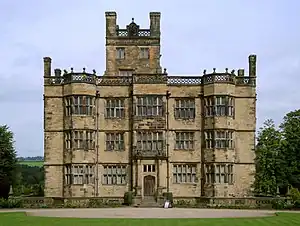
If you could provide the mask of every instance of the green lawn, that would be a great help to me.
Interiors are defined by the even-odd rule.
[[[22,226],[31,226],[35,225],[48,226],[64,226],[68,225],[77,226],[123,226],[144,226],[148,225],[155,226],[223,226],[291,226],[300,225],[300,214],[294,213],[279,213],[278,216],[271,217],[249,218],[242,218],[236,219],[232,218],[224,219],[87,219],[65,218],[58,218],[26,216],[25,213],[0,213],[0,226],[7,226],[11,225]]]
[[[42,161],[20,161],[19,164],[27,165],[30,166],[34,166],[43,167],[44,162]]]

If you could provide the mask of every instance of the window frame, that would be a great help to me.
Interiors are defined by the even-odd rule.
[[[196,117],[196,99],[194,98],[177,98],[175,99],[174,112],[174,118],[177,120],[194,120]]]
[[[70,95],[72,96],[68,96],[64,97],[64,106],[65,104],[64,111],[64,115],[67,116],[92,116],[94,115],[95,101],[95,96],[85,95]]]
[[[205,117],[234,117],[235,115],[235,99],[233,96],[227,95],[216,95],[212,96],[209,96],[204,98],[204,113]]]
[[[105,151],[113,152],[114,151],[125,151],[125,144],[124,137],[124,133],[110,132],[106,132],[105,135]],[[114,148],[108,148],[112,146]]]
[[[116,164],[106,164],[108,165],[103,165],[102,181],[102,185],[109,186],[109,185],[126,186],[127,184],[127,169],[128,169],[126,165]],[[115,172],[113,172],[114,170],[115,168]],[[120,173],[118,173],[118,169]]]
[[[105,118],[108,119],[121,119],[125,118],[125,98],[106,98],[105,103]]]
[[[204,131],[205,141],[205,148],[208,149],[225,149],[232,150],[236,147],[235,146],[234,130],[221,130],[217,129],[219,130],[208,130]]]
[[[139,59],[150,59],[150,48],[148,47],[140,47],[139,55]]]
[[[205,183],[208,184],[227,184],[231,185],[234,184],[234,164],[230,163],[227,163],[223,164],[209,164],[205,165],[205,176],[206,180]]]
[[[95,148],[95,140],[96,132],[93,130],[67,130],[65,131],[64,132],[64,138],[65,144],[64,146],[65,150],[69,151],[74,150],[74,151],[81,150],[89,151],[90,150],[94,150]]]
[[[66,164],[64,168],[65,184],[68,185],[85,185],[83,184],[91,185],[95,184],[95,172],[96,168],[94,164]]]
[[[115,58],[118,60],[124,60],[125,58],[126,53],[125,52],[125,47],[116,47],[116,54]]]
[[[195,150],[195,132],[185,131],[176,131],[175,134],[175,143],[174,150],[181,150],[190,151]]]
[[[197,172],[197,164],[192,163],[184,164],[179,163],[177,164],[173,164],[173,169],[172,173],[173,177],[172,180],[173,184],[193,184],[198,183]],[[188,179],[189,177],[189,181]],[[184,178],[186,179],[183,179]]]
[[[118,72],[118,76],[127,77],[132,77],[134,71],[132,70],[126,70],[120,69]]]
[[[150,152],[163,151],[164,149],[164,133],[161,131],[154,132],[150,131],[138,131],[136,134],[136,150],[146,152]]]
[[[142,96],[137,96],[136,99],[136,116],[141,117],[162,117],[164,114],[164,103],[163,96],[159,95],[146,95]]]

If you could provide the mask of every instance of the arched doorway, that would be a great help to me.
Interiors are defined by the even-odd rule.
[[[150,175],[148,175],[144,177],[144,196],[154,196],[155,190],[155,177]]]

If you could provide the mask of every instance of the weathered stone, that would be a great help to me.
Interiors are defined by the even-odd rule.
[[[145,176],[152,176],[154,180],[154,189],[160,193],[172,192],[174,197],[183,197],[190,198],[204,196],[227,197],[242,197],[250,194],[250,188],[254,178],[254,152],[256,121],[256,89],[255,85],[256,67],[256,56],[250,56],[249,61],[253,83],[248,83],[250,77],[244,77],[240,70],[238,80],[234,74],[229,76],[227,68],[226,73],[206,74],[205,80],[201,76],[194,78],[167,77],[167,73],[162,73],[160,62],[160,13],[150,13],[150,36],[146,36],[148,29],[140,36],[128,37],[126,31],[122,30],[124,36],[118,36],[119,32],[116,22],[116,12],[106,12],[107,29],[106,36],[106,70],[104,76],[96,78],[92,75],[96,82],[86,80],[64,83],[62,77],[58,79],[59,83],[49,85],[49,78],[51,71],[51,58],[44,58],[44,95],[45,193],[45,197],[89,197],[93,196],[108,197],[122,197],[126,191],[136,189],[139,195],[144,196],[145,188]],[[133,155],[137,145],[136,139],[138,131],[158,131],[163,132],[164,140],[162,156],[154,156],[142,159]],[[210,117],[205,117],[204,98],[218,95],[230,96],[234,98],[234,116]],[[73,164],[89,164],[95,166],[94,182],[86,185],[67,185],[65,180],[65,166]],[[153,95],[162,96],[163,112],[162,116],[156,117],[141,117],[136,115],[137,98],[144,95]],[[93,108],[92,115],[85,116],[66,115],[66,96],[87,95],[94,97],[95,101]],[[208,184],[206,180],[205,164],[233,164],[234,183]],[[94,131],[95,148],[91,150],[66,149],[67,138],[64,132],[73,130]],[[205,148],[205,132],[217,130],[228,130],[233,131],[234,146],[230,149]],[[127,165],[127,182],[121,185],[106,185],[102,183],[105,171],[104,166],[109,164]],[[173,164],[196,164],[196,179],[194,183],[174,183],[173,172]],[[195,118],[187,119],[175,118],[176,99],[191,98],[195,100]],[[122,98],[124,102],[124,118],[106,118],[106,102],[107,98]],[[176,150],[176,132],[194,132],[194,150]],[[118,151],[106,151],[106,133],[122,133],[124,141],[124,150]],[[122,80],[113,78],[119,75],[120,70],[133,71],[132,77]],[[125,59],[116,59],[116,47],[125,47]],[[140,47],[149,47],[149,58],[140,59]],[[145,165],[155,165],[155,170],[151,172],[145,171]]]

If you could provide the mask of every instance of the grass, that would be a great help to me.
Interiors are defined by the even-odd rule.
[[[300,214],[296,213],[279,213],[278,216],[265,217],[255,218],[243,218],[211,219],[89,219],[67,218],[56,218],[44,217],[26,216],[25,213],[0,213],[0,226],[12,225],[25,226],[39,225],[44,226],[64,226],[68,225],[77,226],[116,226],[114,225],[123,226],[149,226],[147,225],[164,226],[232,226],[291,226],[300,225]]]
[[[30,166],[34,166],[43,167],[44,162],[42,161],[20,161],[19,164],[27,165]]]

